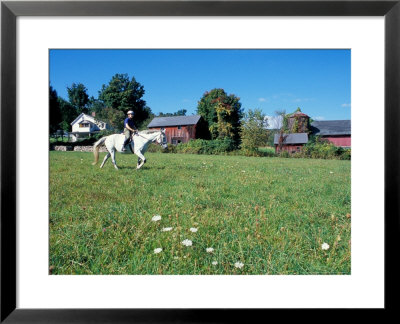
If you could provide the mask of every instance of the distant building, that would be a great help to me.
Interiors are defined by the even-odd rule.
[[[298,108],[295,112],[287,116],[287,127],[289,131],[289,133],[309,133],[309,121],[310,117],[307,115],[301,112],[300,108]]]
[[[278,153],[284,151],[286,151],[292,154],[293,153],[300,152],[303,145],[305,145],[308,141],[308,134],[306,133],[291,133],[287,134],[282,134],[282,138],[281,139],[281,134],[275,134],[274,138],[274,142],[275,150]]]
[[[283,150],[293,153],[300,151],[302,146],[308,142],[308,135],[312,135],[320,137],[323,140],[328,141],[338,147],[351,148],[351,120],[345,120],[315,121],[310,124],[310,117],[302,112],[298,107],[294,113],[285,116],[286,124],[285,128],[287,133],[281,137],[280,134],[275,135],[274,142],[276,152]]]
[[[108,124],[102,121],[96,119],[92,116],[82,113],[71,123],[72,127],[72,132],[70,132],[70,136],[75,140],[80,137],[86,137],[99,132],[99,131],[109,129]]]
[[[340,147],[349,148],[351,147],[351,120],[331,120],[327,121],[315,121],[311,123],[310,129],[313,135],[319,136],[323,139],[327,140],[332,143],[336,146]]]
[[[167,139],[167,142],[173,144],[186,143],[191,139],[202,138],[202,133],[204,129],[204,122],[203,118],[199,115],[194,115],[190,116],[183,116],[161,117],[156,117],[152,120],[148,126],[149,129],[160,129],[164,127]]]

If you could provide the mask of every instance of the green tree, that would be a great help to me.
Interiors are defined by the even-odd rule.
[[[269,133],[267,129],[268,123],[266,116],[260,109],[253,110],[249,109],[244,118],[242,122],[240,130],[241,140],[241,149],[245,151],[246,155],[257,155],[259,146],[265,146],[267,143]]]
[[[54,133],[55,131],[59,129],[59,124],[62,120],[62,116],[58,99],[59,99],[56,90],[51,87],[50,85],[49,90],[49,128],[50,134]]]
[[[69,132],[70,130],[70,124],[68,122],[64,121],[63,121],[59,123],[59,129],[63,130],[64,131]]]
[[[239,130],[240,132],[240,123],[243,116],[243,112],[241,106],[240,99],[233,94],[227,95],[224,89],[215,89],[205,93],[198,103],[197,109],[197,113],[202,116],[207,123],[212,139],[223,138],[227,137],[233,139],[236,145],[238,145],[240,140]]]
[[[158,116],[159,117],[164,117],[181,116],[186,116],[186,114],[187,110],[185,109],[181,109],[176,112],[172,113],[166,113],[160,112]]]
[[[278,142],[278,147],[279,151],[281,151],[283,147],[284,142],[287,136],[287,133],[286,135],[288,125],[287,124],[287,118],[286,111],[284,110],[277,110],[276,112],[275,110],[276,119],[278,122],[277,128],[279,129],[278,135],[279,133]]]
[[[98,99],[95,99],[92,95],[89,100],[89,105],[88,103],[89,111],[89,112],[93,113],[94,112],[96,116],[106,107],[104,102]]]
[[[187,110],[185,109],[181,109],[179,110],[175,113],[177,117],[178,116],[186,116]]]
[[[98,99],[102,101],[106,107],[110,108],[116,111],[122,112],[125,117],[127,110],[132,110],[134,113],[134,120],[137,127],[141,127],[143,122],[149,118],[151,112],[150,108],[146,106],[146,102],[142,99],[145,92],[144,88],[133,76],[130,80],[127,74],[117,74],[113,76],[108,85],[103,85],[99,95]],[[123,118],[119,123],[123,124]]]
[[[110,107],[107,107],[102,109],[96,114],[96,118],[97,118],[105,122],[109,125],[110,125],[113,130],[119,131],[123,129],[123,122],[126,117],[126,116],[123,111],[115,109]]]
[[[77,111],[74,106],[72,106],[69,102],[64,99],[60,97],[58,99],[58,103],[60,107],[62,118],[63,123],[61,128],[67,131],[69,131],[71,126],[70,125],[71,122],[76,118],[78,114]],[[66,128],[66,124],[68,124],[68,129],[64,129]]]
[[[67,87],[68,96],[70,104],[75,108],[78,114],[83,113],[87,113],[88,111],[89,96],[88,96],[86,87],[81,83],[76,84],[74,83],[70,86],[72,87]]]

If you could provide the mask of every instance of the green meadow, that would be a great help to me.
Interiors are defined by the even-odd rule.
[[[50,151],[50,163],[49,266],[53,274],[165,274],[218,275],[249,274],[253,275],[334,274],[351,274],[351,192],[350,161],[284,158],[146,153],[147,162],[140,170],[136,170],[137,156],[117,154],[117,163],[121,170],[115,170],[110,159],[101,170],[98,165],[92,166],[93,154],[84,152],[60,152]],[[160,215],[161,219],[153,222],[152,217]],[[105,154],[100,153],[100,163]],[[182,243],[191,241],[188,247]]]

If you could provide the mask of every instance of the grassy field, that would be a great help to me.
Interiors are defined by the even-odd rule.
[[[351,264],[351,232],[350,161],[243,157],[239,156],[216,156],[150,153],[146,154],[148,161],[141,170],[136,170],[136,156],[117,154],[118,172],[108,161],[103,169],[91,165],[94,156],[90,153],[51,151],[50,156],[50,248],[49,263],[53,274],[295,274],[350,274]],[[193,241],[191,246],[182,245],[183,240]],[[160,215],[162,220],[152,221],[154,215]],[[329,248],[321,249],[324,242]]]

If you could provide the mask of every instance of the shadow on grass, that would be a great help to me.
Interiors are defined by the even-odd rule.
[[[146,170],[152,170],[150,169],[157,170],[163,170],[167,167],[163,166],[143,166],[139,169],[136,168],[136,166],[117,166],[122,170],[133,170],[137,171]]]

